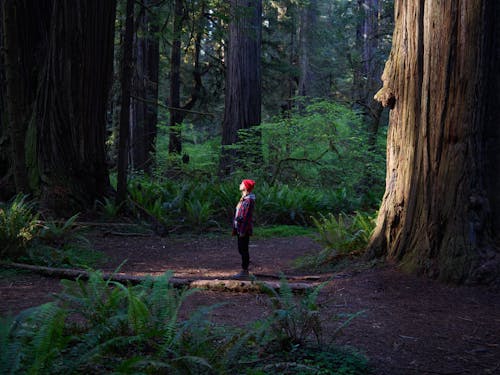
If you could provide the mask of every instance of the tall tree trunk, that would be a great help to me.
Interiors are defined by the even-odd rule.
[[[222,126],[222,140],[221,173],[226,176],[233,170],[234,154],[223,147],[235,144],[238,140],[238,130],[252,127],[261,123],[261,77],[262,1],[258,0],[245,1],[237,0],[231,0],[231,20],[229,28],[229,44],[226,62],[226,82],[224,119]]]
[[[500,63],[500,4],[497,0],[411,1],[397,0],[395,6],[396,22],[391,53],[383,74],[384,87],[375,96],[384,104],[392,108],[388,136],[386,190],[379,214],[376,229],[371,241],[370,250],[373,255],[384,255],[399,262],[408,270],[427,274],[442,280],[457,282],[489,282],[499,279],[500,271],[499,232],[500,192],[500,129],[497,122],[500,117],[500,71],[498,67]]]
[[[354,79],[355,92],[355,96],[361,105],[364,113],[370,135],[369,140],[369,145],[374,148],[379,127],[382,110],[381,104],[375,101],[373,97],[380,85],[380,77],[383,67],[382,61],[378,58],[379,51],[380,25],[381,11],[380,0],[358,0],[358,8],[360,15],[357,30],[357,44],[360,54],[361,60]]]
[[[312,97],[318,94],[314,91],[315,77],[314,71],[311,62],[312,55],[314,52],[314,28],[317,22],[316,15],[317,9],[316,0],[309,0],[305,6],[305,8],[300,8],[299,40],[299,63],[300,73],[298,91],[298,95],[303,97],[308,96]]]
[[[11,151],[10,155],[11,159],[16,191],[27,193],[29,189],[28,176],[26,172],[25,144],[28,117],[31,112],[30,103],[23,91],[24,87],[23,83],[21,41],[22,37],[19,29],[23,16],[26,14],[22,5],[13,0],[5,0],[3,6],[3,23],[5,51],[5,59],[6,95],[8,119],[8,132],[10,139]]]
[[[145,116],[146,106],[145,77],[145,47],[146,29],[145,25],[146,19],[146,12],[141,12],[138,16],[137,22],[138,26],[137,31],[134,36],[134,46],[133,50],[134,72],[131,89],[134,96],[131,101],[130,142],[130,162],[132,170],[144,170],[144,165],[146,160],[145,149]]]
[[[73,209],[82,209],[93,206],[95,200],[104,197],[109,187],[109,180],[105,157],[106,106],[112,71],[115,7],[115,1],[83,0],[70,2],[54,0],[49,34],[47,36],[48,44],[39,82],[35,107],[34,121],[29,124],[36,135],[37,170],[40,178],[41,205],[60,213],[64,214]]]
[[[121,65],[121,100],[120,119],[119,140],[117,182],[117,193],[116,200],[119,205],[126,200],[127,190],[128,160],[129,154],[130,122],[131,79],[133,60],[134,11],[134,0],[127,0],[126,7],[126,11],[125,34],[123,42],[123,51]]]
[[[153,164],[152,156],[156,149],[158,113],[159,77],[159,73],[160,51],[158,34],[159,30],[159,26],[156,20],[148,20],[149,37],[146,41],[146,49],[145,56],[146,60],[145,81],[145,91],[147,100],[145,118],[145,152],[146,160],[144,165],[144,169],[149,172]]]
[[[11,180],[10,156],[11,156],[10,150],[9,137],[7,126],[7,121],[6,100],[5,96],[6,90],[4,50],[4,27],[3,6],[5,1],[1,1],[0,4],[0,200],[6,200],[15,193],[15,186],[9,188],[9,185],[12,185]]]
[[[157,35],[158,29],[156,22],[151,15],[149,11],[143,11],[138,21],[139,27],[139,32],[136,36],[135,51],[135,58],[134,91],[136,98],[132,103],[133,120],[131,126],[131,162],[133,168],[149,172],[152,162],[151,158],[154,148],[156,136],[157,114],[158,86],[159,64],[159,43]],[[144,6],[149,7],[154,5],[151,0],[144,1]]]
[[[169,136],[169,153],[180,154],[182,150],[181,130],[180,126],[182,122],[180,108],[180,86],[181,44],[182,27],[184,15],[184,5],[183,0],[175,0],[174,5],[173,38],[171,50],[170,73],[170,98],[169,103],[171,108],[170,111],[170,119],[169,123],[170,127]]]

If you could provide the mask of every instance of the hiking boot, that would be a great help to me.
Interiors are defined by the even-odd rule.
[[[233,279],[242,280],[248,280],[250,276],[248,270],[242,270],[241,272],[237,274],[232,276]]]

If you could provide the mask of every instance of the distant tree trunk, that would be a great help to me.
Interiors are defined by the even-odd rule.
[[[317,9],[316,0],[309,0],[305,6],[305,8],[302,8],[300,13],[299,36],[299,61],[300,73],[298,91],[298,96],[314,96],[317,94],[314,90],[315,76],[311,61],[312,55],[314,52],[314,42],[313,31],[317,21],[316,16]]]
[[[181,45],[181,41],[182,27],[184,15],[184,5],[183,0],[175,0],[174,5],[173,38],[171,50],[170,73],[170,98],[169,103],[171,108],[170,113],[169,149],[169,153],[180,154],[182,150],[181,130],[179,128],[182,122],[180,109],[180,88]]]
[[[232,171],[234,154],[223,147],[234,144],[238,141],[238,130],[250,128],[255,125],[259,125],[261,121],[261,79],[262,1],[258,0],[245,1],[237,0],[231,0],[231,20],[229,28],[229,44],[226,62],[226,82],[224,119],[222,126],[222,139],[223,153],[221,159],[221,173],[226,176]]]
[[[127,190],[128,160],[129,154],[130,128],[130,111],[131,89],[131,81],[133,58],[134,12],[134,0],[127,0],[126,7],[126,11],[125,34],[123,42],[123,51],[121,65],[121,74],[120,78],[121,86],[121,102],[120,117],[119,140],[118,160],[117,187],[116,203],[120,204],[126,200]]]
[[[133,120],[131,124],[131,162],[134,169],[141,170],[149,172],[152,164],[151,158],[153,153],[156,139],[158,88],[159,64],[159,43],[157,34],[158,30],[158,26],[149,11],[142,11],[138,19],[139,31],[136,35],[135,52],[134,61],[135,59],[134,92],[136,98],[132,103]],[[143,3],[145,7],[155,6],[152,0],[148,0]]]
[[[23,60],[22,39],[20,25],[27,20],[22,18],[30,16],[24,6],[13,0],[5,0],[3,4],[3,28],[5,51],[4,56],[5,64],[7,115],[8,113],[8,129],[6,133],[9,133],[11,151],[10,156],[16,191],[26,193],[30,191],[26,166],[25,151],[24,145],[26,137],[27,125],[31,111],[31,102],[32,97],[27,98],[26,88],[23,82],[29,82],[28,78],[24,79],[23,74],[23,67],[30,65]]]
[[[150,172],[153,162],[152,156],[156,149],[158,113],[159,75],[160,50],[158,33],[159,29],[156,20],[148,20],[149,37],[146,41],[145,56],[146,61],[145,66],[145,91],[147,100],[145,118],[145,159],[144,170]]]
[[[397,0],[395,6],[396,22],[391,53],[383,74],[383,87],[377,94],[377,100],[392,108],[388,136],[386,190],[370,247],[372,255],[383,255],[400,262],[404,269],[429,275],[449,282],[491,282],[500,278],[499,234],[500,230],[500,128],[497,123],[500,116],[500,37],[500,4],[497,0],[413,1]]]
[[[7,126],[7,121],[6,100],[5,96],[6,90],[5,67],[4,52],[4,22],[3,11],[5,0],[0,3],[0,200],[6,200],[15,193],[15,187],[13,184],[10,163],[11,165],[11,156],[9,138]]]
[[[369,135],[369,145],[373,147],[375,144],[383,108],[379,102],[375,101],[373,97],[381,83],[380,77],[383,67],[382,62],[378,60],[380,31],[380,7],[379,0],[358,0],[358,7],[360,14],[357,32],[357,43],[361,59],[359,68],[355,75],[354,83],[356,87],[355,96],[360,103],[368,125]]]
[[[112,70],[115,8],[115,1],[83,0],[70,2],[54,0],[50,28],[47,38],[46,58],[42,61],[43,67],[41,71],[35,106],[34,120],[30,123],[36,136],[36,150],[30,149],[30,153],[36,152],[36,160],[40,181],[41,205],[63,215],[71,210],[91,207],[95,200],[105,195],[109,187],[109,179],[105,159],[105,143],[106,105]]]

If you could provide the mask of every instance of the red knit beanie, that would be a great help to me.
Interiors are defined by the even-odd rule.
[[[242,182],[245,187],[245,189],[249,192],[251,192],[253,189],[255,185],[255,181],[254,181],[250,179],[244,179]]]

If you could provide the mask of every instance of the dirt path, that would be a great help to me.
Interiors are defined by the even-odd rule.
[[[378,374],[500,374],[500,292],[481,287],[450,287],[428,279],[405,275],[389,265],[360,272],[337,274],[321,295],[321,301],[331,301],[325,305],[322,315],[325,321],[338,314],[365,311],[363,315],[355,319],[336,342],[353,346],[366,353]],[[126,258],[122,271],[131,274],[159,274],[170,268],[175,271],[175,276],[191,278],[225,278],[239,270],[239,256],[235,248],[234,239],[227,237],[209,238],[205,237],[177,238],[104,236],[95,234],[92,238],[97,248],[110,257],[103,269],[112,271]],[[252,272],[276,276],[281,270],[288,275],[298,274],[291,267],[292,260],[309,252],[319,252],[318,244],[306,237],[262,240],[251,241]],[[230,324],[241,325],[263,317],[269,312],[262,296],[242,293],[219,293],[206,291],[191,296],[184,306],[184,315],[198,307],[223,302],[227,303],[212,313],[213,320]],[[51,294],[60,290],[59,281],[31,274],[11,275],[4,272],[0,281],[0,315],[14,314],[28,307],[38,305],[51,299]],[[325,338],[334,328],[334,322],[325,322]]]

